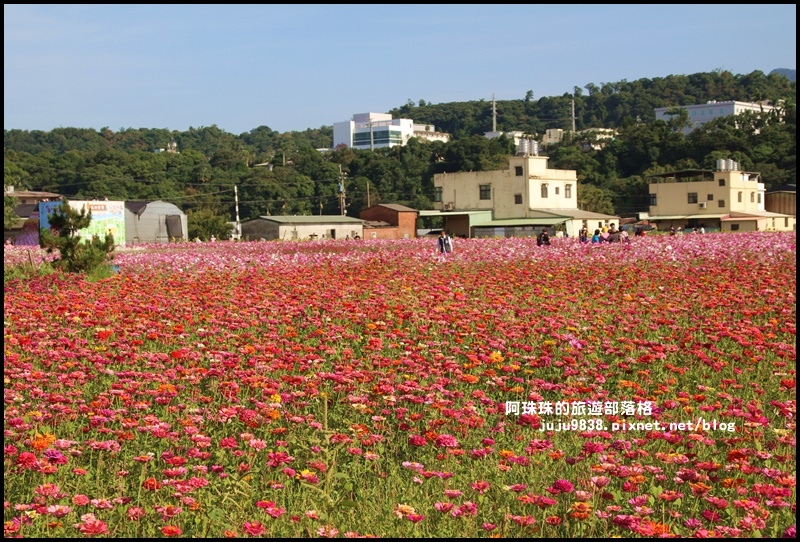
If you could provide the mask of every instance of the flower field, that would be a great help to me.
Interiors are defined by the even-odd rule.
[[[551,247],[537,247],[534,239],[459,239],[452,254],[438,255],[431,239],[178,244],[125,248],[114,254],[120,273],[96,282],[60,273],[7,281],[4,290],[4,530],[6,537],[637,537],[795,537],[796,501],[796,233],[755,233],[636,237],[630,245],[583,245],[572,239],[554,239]],[[5,247],[4,265],[43,261],[25,247]]]

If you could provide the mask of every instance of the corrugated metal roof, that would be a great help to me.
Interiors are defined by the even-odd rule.
[[[451,211],[429,210],[419,210],[419,217],[440,216],[444,217],[449,216],[477,215],[486,214],[491,214],[492,211],[487,209],[488,210],[469,210]]]
[[[284,224],[364,224],[363,220],[347,216],[339,215],[302,215],[298,216],[260,216],[252,220],[256,220],[261,219]]]
[[[373,207],[384,207],[400,212],[418,212],[417,210],[403,205],[397,204],[378,204]]]
[[[701,219],[705,218],[709,219],[714,218],[720,218],[728,216],[728,214],[695,214],[693,215],[674,215],[652,216],[648,216],[647,220],[651,221],[668,220],[691,219]]]
[[[502,227],[525,226],[548,226],[562,224],[569,218],[559,217],[552,218],[536,217],[533,218],[506,219],[500,220],[495,220],[475,225],[475,227]]]

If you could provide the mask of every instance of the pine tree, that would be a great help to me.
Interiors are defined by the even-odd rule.
[[[77,234],[78,230],[88,227],[91,222],[91,211],[84,208],[79,211],[71,207],[65,197],[60,204],[48,217],[51,227],[50,231],[41,228],[40,235],[40,246],[45,249],[51,254],[58,250],[59,256],[53,262],[54,266],[69,272],[85,272],[90,271],[107,262],[110,254],[114,249],[114,237],[109,233],[102,239],[96,235],[86,242]]]

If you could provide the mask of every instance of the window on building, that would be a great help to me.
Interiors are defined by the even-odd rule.
[[[518,176],[523,176],[523,167],[521,166],[516,166],[515,169],[515,175]]]
[[[739,229],[739,224],[731,224],[731,231],[738,231]]]
[[[723,199],[719,200],[718,201],[718,206],[721,208],[725,207],[725,200]]]
[[[480,200],[490,200],[491,198],[491,185],[489,184],[481,184],[483,185],[479,185],[479,194]]]
[[[560,187],[555,187],[555,195],[559,195]]]
[[[442,202],[443,200],[443,187],[434,187],[434,202]]]
[[[515,194],[514,196],[514,200],[515,204],[519,205],[523,203],[523,201],[522,194]]]
[[[691,204],[698,203],[698,193],[688,193],[688,203]]]
[[[751,199],[750,197],[751,203],[754,203],[755,199],[755,193],[753,192],[751,192]]]
[[[714,199],[714,195],[712,194],[708,194],[707,197],[707,201],[713,201]]]
[[[566,184],[565,187],[565,199],[571,199],[572,195],[572,185],[570,184]]]
[[[724,187],[725,185],[725,180],[724,178],[720,178],[719,181],[719,185],[720,187]]]
[[[740,190],[737,195],[738,201],[740,203],[742,203],[743,199],[743,194]]]
[[[650,195],[649,193],[649,205],[652,206],[656,206],[657,204],[657,194],[655,194],[651,193]]]
[[[541,186],[541,198],[548,198],[548,187],[547,183],[542,183]]]
[[[763,203],[762,202],[762,197],[760,193],[759,193],[757,197],[758,203],[759,204]]]
[[[788,228],[789,224],[789,221],[788,217],[785,217],[784,220],[784,227],[787,228]]]

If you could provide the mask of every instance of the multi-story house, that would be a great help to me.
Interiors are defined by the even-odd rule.
[[[577,174],[575,170],[560,170],[548,168],[548,157],[522,153],[510,158],[508,168],[503,170],[434,174],[434,200],[437,211],[420,211],[420,216],[441,216],[445,218],[445,229],[449,229],[453,234],[473,237],[496,236],[535,236],[544,227],[548,227],[552,233],[576,237],[581,227],[585,226],[591,231],[614,223],[619,224],[619,217],[580,210],[579,205]]]
[[[792,231],[796,228],[795,216],[765,211],[765,186],[761,181],[760,173],[740,171],[736,162],[722,159],[717,161],[717,171],[699,170],[688,170],[659,174],[650,176],[649,191],[649,212],[640,214],[640,218],[645,218],[657,224],[660,231],[671,227],[692,228],[701,226],[707,231],[754,231],[765,230]]]
[[[688,134],[698,127],[712,120],[733,115],[738,115],[745,112],[749,112],[760,113],[772,111],[774,106],[758,103],[734,101],[710,101],[705,104],[701,104],[677,107],[684,109],[688,112],[688,119],[690,126],[685,127],[681,130],[684,134]],[[657,120],[667,121],[671,119],[674,114],[675,107],[666,107],[662,108],[655,108],[655,116]]]
[[[449,142],[449,134],[435,131],[435,127],[428,124],[418,124],[410,119],[393,119],[390,114],[376,113],[370,113],[354,114],[352,120],[334,123],[333,148],[343,145],[354,149],[369,150],[386,147],[404,146],[413,136],[430,141]]]

